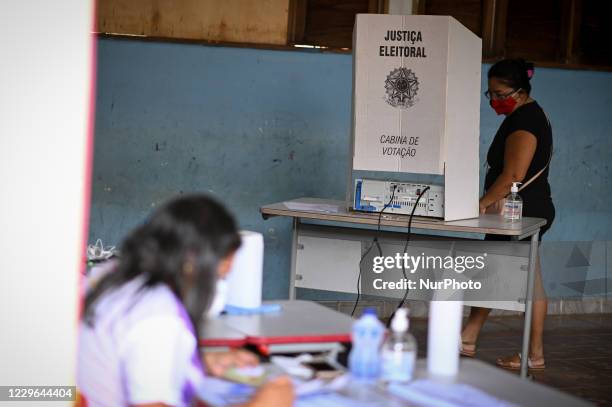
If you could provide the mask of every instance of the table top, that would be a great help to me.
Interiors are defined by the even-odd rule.
[[[466,358],[461,358],[458,378],[458,382],[476,387],[497,398],[515,403],[521,406],[553,406],[557,407],[570,406],[591,406],[591,403],[547,386],[531,381],[522,379],[517,375],[478,360]],[[426,359],[417,360],[415,375],[418,379],[427,377]]]
[[[239,330],[230,327],[225,324],[222,317],[217,317],[215,318],[207,318],[203,324],[200,339],[200,344],[204,346],[213,347],[225,347],[238,348],[247,345],[247,335]]]
[[[564,393],[556,389],[533,381],[521,379],[517,375],[478,360],[466,358],[461,358],[458,375],[449,381],[440,381],[441,395],[447,383],[451,384],[464,384],[478,389],[502,401],[509,402],[518,406],[541,406],[570,407],[592,406],[593,404],[569,394]],[[376,389],[374,397],[385,405],[392,406],[410,406],[415,405],[408,401],[381,389]],[[432,379],[427,372],[427,359],[418,359],[415,368],[415,379],[427,379],[435,381],[440,379]],[[441,402],[440,405],[448,405]]]
[[[314,198],[299,198],[292,200],[261,206],[260,211],[265,218],[271,216],[282,216],[318,220],[323,221],[344,222],[368,225],[378,225],[379,214],[347,210],[345,201]],[[476,218],[452,221],[415,216],[412,221],[412,228],[416,229],[471,233],[485,233],[499,235],[516,236],[521,238],[532,235],[540,228],[546,224],[546,220],[541,218],[523,218],[518,222],[507,222],[499,215],[484,214]],[[381,221],[381,226],[407,227],[409,215],[383,214]]]
[[[353,319],[346,315],[313,302],[300,300],[287,300],[283,301],[268,301],[267,303],[279,304],[281,308],[278,312],[250,315],[222,315],[204,324],[200,344],[204,346],[240,346],[245,344],[258,345],[333,342],[349,342]]]
[[[251,315],[224,315],[208,321],[203,327],[201,346],[241,346],[246,344],[261,345],[313,342],[348,342],[353,321],[350,317],[311,301],[294,300],[292,301],[272,301],[268,302],[281,305],[281,310],[275,313]],[[547,386],[521,379],[516,375],[478,360],[462,358],[456,382],[470,385],[480,389],[493,396],[523,406],[534,406],[549,405],[557,407],[570,406],[590,406],[590,403]],[[415,371],[415,378],[427,378],[427,367],[425,359],[418,359]]]

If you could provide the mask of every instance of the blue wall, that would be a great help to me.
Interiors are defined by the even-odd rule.
[[[350,132],[352,59],[350,55],[292,51],[277,51],[121,40],[101,39],[98,43],[98,74],[95,153],[90,239],[102,238],[106,245],[118,243],[128,230],[142,221],[152,208],[174,195],[191,192],[209,192],[223,200],[236,215],[242,228],[261,231],[266,239],[264,294],[265,298],[284,298],[287,292],[290,243],[290,220],[284,219],[262,220],[257,209],[262,205],[301,196],[312,196],[341,199],[345,192],[345,173]],[[554,128],[555,154],[551,171],[551,182],[557,210],[557,221],[546,237],[550,240],[612,240],[611,177],[612,137],[612,73],[548,69],[538,69],[533,81],[533,95],[548,113]],[[500,120],[483,101],[481,112],[481,163]]]

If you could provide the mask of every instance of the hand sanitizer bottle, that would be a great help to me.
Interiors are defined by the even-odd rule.
[[[521,198],[518,194],[518,188],[517,184],[521,184],[518,182],[512,182],[511,193],[507,196],[505,200],[503,212],[503,216],[506,221],[513,222],[519,221],[522,217],[522,212],[523,202]]]
[[[382,361],[381,374],[381,381],[388,383],[404,383],[412,381],[417,352],[417,346],[415,338],[408,331],[409,324],[408,315],[408,310],[405,308],[401,308],[396,311],[391,324],[391,333],[383,344],[381,357]]]

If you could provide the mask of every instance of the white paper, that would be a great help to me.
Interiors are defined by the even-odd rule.
[[[320,212],[325,213],[338,213],[339,209],[337,205],[326,204],[314,203],[308,203],[302,202],[291,201],[283,203],[288,209],[298,211]]]
[[[382,402],[374,404],[360,404],[356,401],[345,396],[335,393],[346,385],[349,376],[345,375],[335,379],[330,382],[321,380],[315,380],[305,381],[292,378],[296,399],[295,406],[315,406],[319,407],[330,406],[351,406],[390,407]],[[255,393],[256,389],[250,385],[234,383],[230,381],[212,377],[206,377],[196,391],[198,397],[212,407],[222,407],[244,403]]]
[[[427,380],[419,380],[408,385],[391,385],[388,390],[394,394],[418,405],[423,405],[441,407],[511,407],[516,405],[506,401],[498,399],[477,388],[464,384],[442,384]]]

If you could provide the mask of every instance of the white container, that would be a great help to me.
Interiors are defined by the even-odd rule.
[[[515,222],[520,221],[522,217],[522,213],[523,203],[522,199],[518,193],[518,186],[519,182],[512,182],[511,192],[506,198],[504,204],[503,212],[503,216],[505,220],[511,222]]]
[[[428,327],[428,342],[427,361],[428,371],[431,376],[444,379],[449,378],[451,379],[457,375],[459,364],[459,349],[461,338],[461,333],[462,313],[463,305],[462,301],[431,301],[430,305]]]
[[[408,310],[402,307],[396,311],[391,324],[391,331],[389,335],[382,346],[381,359],[382,364],[381,369],[381,381],[388,383],[405,383],[410,381],[413,377],[417,353],[417,344],[413,335],[408,332],[409,325]]]
[[[240,231],[241,246],[236,253],[234,259],[231,270],[227,277],[227,297],[226,304],[237,307],[251,309],[260,307],[262,300],[262,282],[263,266],[264,246],[263,235],[257,232],[245,231]]]

